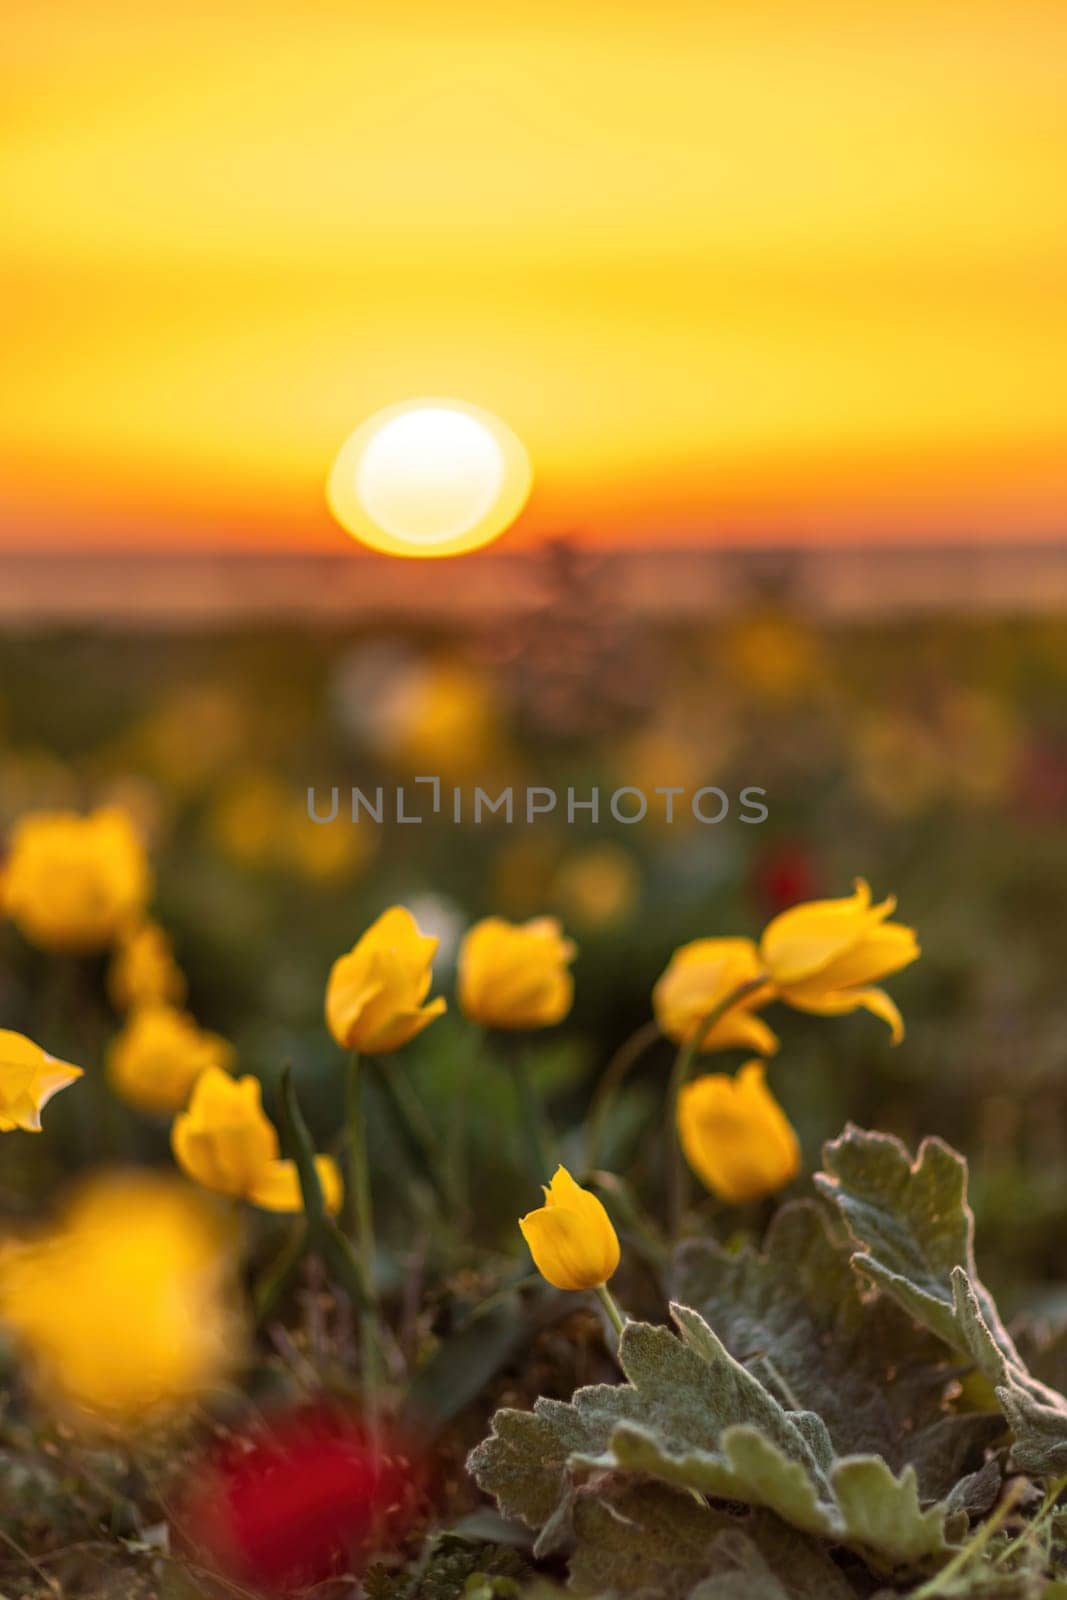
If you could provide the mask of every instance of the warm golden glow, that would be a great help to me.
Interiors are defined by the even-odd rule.
[[[474,550],[496,539],[516,519],[529,493],[531,474],[527,454],[517,437],[502,422],[476,407],[452,400],[424,399],[395,405],[370,417],[345,442],[330,474],[327,492],[332,511],[347,531],[364,543],[386,553],[415,557],[440,557]]]
[[[1062,109],[1067,7],[1042,0],[767,1],[759,5],[460,0],[373,4],[142,0],[6,5],[9,76],[0,181],[7,226],[0,280],[8,402],[0,419],[0,542],[338,547],[344,541],[321,494],[324,467],[352,424],[405,395],[463,395],[509,421],[537,464],[537,496],[511,538],[517,544],[560,532],[607,543],[1062,536],[1067,470],[1063,376],[1067,346],[1067,122]]]

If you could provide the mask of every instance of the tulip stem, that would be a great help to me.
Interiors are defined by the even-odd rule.
[[[595,1292],[609,1319],[617,1337],[621,1339],[624,1330],[625,1320],[619,1306],[605,1283],[596,1288]]]
[[[672,1238],[678,1234],[685,1206],[687,1179],[687,1170],[678,1127],[678,1105],[681,1092],[689,1077],[693,1063],[705,1040],[717,1023],[740,1002],[767,985],[767,978],[761,975],[744,981],[727,994],[701,1019],[676,1054],[668,1086],[666,1144],[668,1155],[668,1226]]]
[[[511,1063],[519,1104],[519,1115],[532,1175],[539,1185],[551,1180],[555,1165],[547,1136],[543,1111],[526,1055],[521,1046],[517,1046],[512,1053]]]
[[[350,1056],[347,1081],[347,1119],[349,1188],[363,1297],[360,1313],[361,1351],[368,1422],[373,1430],[377,1423],[380,1381],[376,1255],[372,1196],[367,1149],[364,1087],[361,1058],[357,1051]]]
[[[626,1039],[613,1054],[593,1093],[586,1121],[585,1152],[585,1165],[588,1172],[600,1167],[600,1157],[605,1121],[623,1081],[640,1058],[662,1035],[656,1019],[651,1019]]]

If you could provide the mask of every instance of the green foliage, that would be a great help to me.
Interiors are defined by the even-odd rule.
[[[489,1544],[474,1543],[448,1534],[434,1542],[416,1570],[391,1571],[383,1565],[376,1565],[367,1572],[364,1585],[365,1600],[460,1600],[508,1600],[519,1595],[525,1582],[533,1575],[529,1561],[517,1551]]]
[[[901,1143],[889,1136],[850,1128],[823,1152],[829,1173],[817,1175],[816,1184],[836,1205],[859,1249],[852,1264],[958,1353],[969,1358],[992,1385],[1013,1435],[1012,1461],[1021,1471],[1050,1476],[1067,1473],[1067,1399],[1031,1375],[976,1271],[973,1248],[974,1218],[967,1201],[967,1171],[964,1159],[938,1139],[925,1139],[913,1164]]]
[[[914,1164],[898,1140],[852,1129],[828,1147],[820,1183],[847,1232],[810,1201],[785,1207],[769,1231],[764,1254],[690,1241],[679,1250],[672,1274],[674,1328],[628,1323],[618,1353],[626,1382],[577,1390],[570,1403],[541,1399],[531,1412],[502,1410],[468,1466],[504,1512],[537,1530],[536,1556],[566,1556],[574,1593],[679,1600],[784,1600],[869,1594],[880,1583],[922,1596],[976,1593],[1041,1597],[1050,1583],[1065,1576],[1052,1532],[1061,1484],[1053,1482],[1044,1501],[1045,1537],[1000,1529],[1022,1498],[1018,1484],[999,1505],[1005,1463],[1036,1478],[1058,1478],[1067,1446],[1067,1401],[1030,1373],[976,1273],[964,1161],[940,1141],[927,1140]],[[988,1405],[964,1409],[958,1380],[978,1373]]]

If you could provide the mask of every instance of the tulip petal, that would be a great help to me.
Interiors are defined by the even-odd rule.
[[[787,986],[790,999],[809,985],[828,992],[858,988],[903,969],[917,959],[921,953],[914,930],[902,924],[890,923],[869,931],[854,948],[844,952],[828,963],[810,978]]]
[[[855,992],[858,1004],[886,1023],[891,1030],[891,1041],[895,1046],[904,1039],[904,1024],[900,1011],[889,995],[876,987]]]
[[[247,1197],[252,1204],[264,1210],[281,1213],[300,1213],[304,1208],[298,1173],[294,1162],[290,1160],[275,1160],[261,1172]],[[343,1187],[337,1163],[329,1156],[316,1156],[315,1163],[326,1209],[331,1215],[339,1211],[343,1197]]]
[[[444,997],[437,997],[423,1008],[393,1013],[377,1031],[368,1035],[363,1048],[369,1054],[389,1054],[411,1041],[433,1021],[447,1010],[447,1003]]]
[[[760,1055],[769,1056],[776,1054],[780,1046],[779,1038],[763,1019],[744,1008],[738,1007],[727,1013],[711,1030],[704,1040],[702,1053],[735,1048],[757,1051]]]
[[[760,945],[760,955],[778,986],[787,987],[823,970],[833,961],[853,948],[891,915],[897,904],[893,896],[872,907],[870,889],[864,880],[857,880],[853,897],[804,903],[791,908],[774,919],[765,930]]]
[[[608,1281],[618,1266],[619,1254],[618,1242],[609,1224],[607,1233],[591,1228],[588,1217],[558,1205],[548,1205],[520,1219],[519,1226],[541,1275],[553,1286],[563,1290],[577,1291],[595,1288]]]
[[[735,1078],[721,1073],[698,1078],[683,1088],[678,1103],[678,1132],[688,1164],[708,1189],[730,1204],[739,1204],[761,1198],[787,1185],[797,1174],[801,1161],[800,1144],[789,1120],[767,1086],[763,1061],[752,1061],[743,1066]]]
[[[813,993],[807,996],[801,991],[789,991],[788,1000],[795,1008],[810,1014],[822,1016],[840,1016],[850,1014],[859,1009],[866,1009],[887,1023],[891,1030],[893,1044],[899,1043],[904,1038],[904,1024],[899,1010],[888,994],[877,988],[866,988],[826,993]]]

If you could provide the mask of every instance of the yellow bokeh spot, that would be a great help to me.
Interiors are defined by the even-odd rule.
[[[422,399],[392,406],[367,419],[345,442],[336,459],[327,484],[327,499],[337,520],[355,538],[381,552],[412,557],[434,557],[459,554],[484,546],[502,534],[519,515],[531,489],[531,468],[524,446],[509,428],[486,411],[452,399]]]

